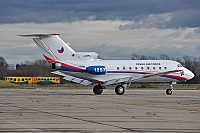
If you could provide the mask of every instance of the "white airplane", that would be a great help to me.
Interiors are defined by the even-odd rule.
[[[76,52],[66,43],[58,36],[61,34],[32,34],[30,35],[19,35],[25,37],[34,37],[33,39],[43,54],[43,55],[48,62],[52,64],[52,68],[57,70],[51,73],[63,76],[63,79],[84,85],[96,84],[93,88],[94,94],[100,95],[103,91],[107,85],[111,85],[116,84],[115,91],[117,95],[123,95],[125,91],[125,88],[133,82],[170,82],[169,88],[165,91],[167,95],[171,95],[173,88],[173,84],[180,81],[186,81],[193,78],[194,74],[189,70],[185,68],[179,63],[175,61],[167,60],[107,60],[99,59],[98,54],[94,52]]]

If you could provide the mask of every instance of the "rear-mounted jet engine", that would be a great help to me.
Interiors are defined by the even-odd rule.
[[[90,66],[86,68],[86,72],[91,73],[89,74],[100,75],[105,75],[107,71],[105,66]]]

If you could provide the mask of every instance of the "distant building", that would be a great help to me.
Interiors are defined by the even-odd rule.
[[[16,64],[8,64],[7,69],[8,70],[16,70]]]

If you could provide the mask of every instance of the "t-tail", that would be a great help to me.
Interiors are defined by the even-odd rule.
[[[29,37],[34,37],[33,39],[35,43],[36,43],[38,47],[41,51],[46,60],[50,63],[55,63],[56,60],[63,61],[68,61],[81,60],[98,59],[98,54],[94,52],[76,52],[66,43],[58,36],[61,34],[32,34],[28,35],[20,35],[18,36]]]
[[[53,63],[54,60],[62,60],[60,61],[67,60],[72,60],[74,59],[73,55],[75,54],[75,51],[70,47],[58,36],[60,34],[33,34],[29,35],[21,35],[19,36],[28,37],[36,37],[34,38],[33,39],[35,43],[36,43],[38,47],[41,51],[43,55],[48,62]]]

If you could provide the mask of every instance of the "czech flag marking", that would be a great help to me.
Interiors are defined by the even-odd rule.
[[[63,47],[59,47],[58,49],[58,53],[63,53],[64,52],[64,48]]]

